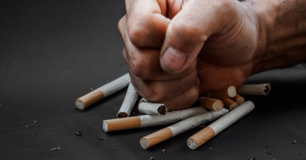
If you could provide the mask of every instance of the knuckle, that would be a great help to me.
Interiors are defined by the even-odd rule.
[[[196,21],[192,20],[178,20],[174,22],[173,23],[169,31],[171,32],[169,34],[172,36],[174,36],[172,40],[176,41],[176,39],[188,40],[197,40],[200,34],[201,35],[202,30],[198,24],[196,24]],[[181,41],[179,42],[183,42],[185,41]]]
[[[148,33],[148,30],[144,23],[146,22],[137,22],[129,26],[128,31],[128,35],[132,44],[137,47],[142,47],[144,46],[144,42],[147,37]]]

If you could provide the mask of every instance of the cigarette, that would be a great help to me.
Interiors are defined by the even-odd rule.
[[[164,141],[168,139],[178,135],[189,130],[198,126],[214,120],[222,116],[227,113],[228,113],[228,109],[223,109],[220,111],[211,111],[199,114],[186,119],[170,126],[144,137],[140,140],[140,144],[143,149],[146,149]]]
[[[142,98],[139,103],[138,107],[138,111],[141,113],[148,115],[166,115],[168,110],[167,111],[167,107],[163,104],[155,103],[149,103],[146,99]]]
[[[154,115],[146,115],[130,117],[123,118],[118,119],[104,120],[102,126],[104,131],[107,132],[123,130],[139,128],[143,128],[152,126],[165,125],[174,123],[192,116],[202,113],[207,112],[204,108],[200,106],[201,107],[190,108],[188,109],[169,112],[164,116]]]
[[[232,100],[228,98],[226,99],[222,99],[222,101],[224,105],[224,107],[230,110],[231,111],[238,107],[238,103],[237,103]]]
[[[75,101],[75,104],[78,109],[83,110],[89,106],[102,99],[112,94],[125,87],[131,82],[130,76],[128,73],[118,78],[113,81],[108,83],[93,91],[79,98]]]
[[[218,111],[222,110],[223,106],[223,102],[220,100],[215,99],[211,98],[204,97],[200,97],[198,101],[200,102],[200,105],[207,109],[214,111]]]
[[[229,98],[234,101],[239,105],[240,105],[245,102],[245,99],[241,96],[237,94],[236,95],[236,96],[232,98]]]
[[[253,84],[243,85],[238,88],[237,87],[237,92],[242,95],[268,95],[270,93],[271,89],[271,87],[269,83],[264,83],[266,84]]]
[[[209,140],[234,123],[247,114],[254,109],[255,105],[250,101],[247,101],[238,107],[234,110],[230,112],[224,116],[214,122],[207,127],[197,133],[189,138],[188,137],[187,143],[188,147],[192,149],[196,149],[197,148]]]
[[[125,97],[123,102],[117,115],[117,118],[121,118],[128,117],[130,114],[138,98],[138,94],[133,85],[130,83]]]
[[[232,98],[233,97],[236,95],[236,88],[234,86],[230,86],[228,87],[220,90],[212,91],[210,92],[208,96],[211,98],[220,99]]]

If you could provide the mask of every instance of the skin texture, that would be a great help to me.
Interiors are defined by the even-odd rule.
[[[241,2],[234,0],[126,0],[126,8],[127,14],[118,22],[118,28],[124,42],[123,56],[133,84],[140,95],[151,102],[163,103],[168,107],[169,111],[182,109],[190,107],[197,100],[199,95],[203,95],[213,90],[218,90],[233,85],[237,87],[243,84],[251,74],[274,68],[292,65],[306,60],[305,48],[306,40],[306,19],[306,2],[301,0],[290,0],[286,1],[278,0],[257,0]]]

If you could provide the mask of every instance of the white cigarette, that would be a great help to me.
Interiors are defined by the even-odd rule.
[[[130,114],[138,98],[138,94],[133,85],[133,84],[130,83],[125,97],[123,102],[117,115],[117,118],[121,118],[128,117]]]
[[[167,107],[163,104],[155,103],[146,102],[148,101],[143,98],[142,98],[139,103],[138,107],[138,111],[141,113],[148,115],[166,115],[168,110],[167,111]]]
[[[270,93],[271,89],[271,87],[269,83],[264,83],[266,84],[251,84],[243,85],[238,88],[237,89],[237,93],[243,95],[268,95]]]
[[[223,109],[220,111],[212,111],[204,113],[199,114],[191,117],[172,125],[168,127],[153,133],[149,135],[144,137],[140,140],[140,144],[143,149],[146,149],[166,140],[180,134],[198,126],[214,120],[222,116],[227,113],[228,113],[228,109]]]
[[[214,122],[207,127],[197,133],[189,138],[188,137],[187,143],[188,147],[192,149],[196,149],[197,148],[206,142],[210,139],[215,136],[228,127],[253,110],[255,106],[254,105],[251,101],[247,101],[238,107],[234,110],[230,112],[224,116]]]
[[[131,82],[130,76],[128,73],[114,80],[87,94],[79,98],[75,101],[75,104],[78,109],[82,110],[93,104],[98,101],[112,94],[125,87]]]
[[[123,130],[131,129],[148,127],[152,126],[165,125],[174,123],[192,116],[202,113],[206,112],[206,110],[202,107],[196,107],[194,108],[190,108],[188,109],[169,112],[164,116],[152,115],[146,115],[130,117],[119,119],[104,120],[102,124],[103,130],[106,132],[116,131]]]

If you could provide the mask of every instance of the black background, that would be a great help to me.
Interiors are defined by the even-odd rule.
[[[270,82],[272,86],[272,91],[269,96],[249,96],[245,98],[254,102],[256,106],[255,110],[239,121],[196,150],[189,149],[186,144],[186,139],[201,129],[196,128],[166,141],[147,150],[141,148],[139,142],[140,138],[165,127],[163,126],[111,133],[104,133],[101,126],[102,120],[114,118],[125,96],[125,89],[92,106],[85,111],[76,110],[74,102],[77,98],[122,75],[127,72],[122,56],[123,43],[117,29],[117,22],[125,13],[124,1],[115,0],[65,1],[31,0],[27,1],[0,1],[0,105],[0,155],[0,159],[122,159],[126,160],[147,159],[154,156],[156,160],[163,159],[194,159],[235,160],[245,159],[256,156],[256,160],[299,160],[306,159],[306,109],[305,105],[306,95],[306,70],[303,64],[294,67],[269,71],[252,76],[246,83],[259,83]],[[75,132],[80,130],[84,131],[82,137],[76,136]],[[60,145],[60,151],[49,150]],[[161,149],[166,149],[168,153],[162,154]],[[104,136],[107,140],[97,140]],[[291,142],[297,140],[296,145]],[[32,125],[36,119],[36,125]],[[22,122],[29,126],[27,128]]]

